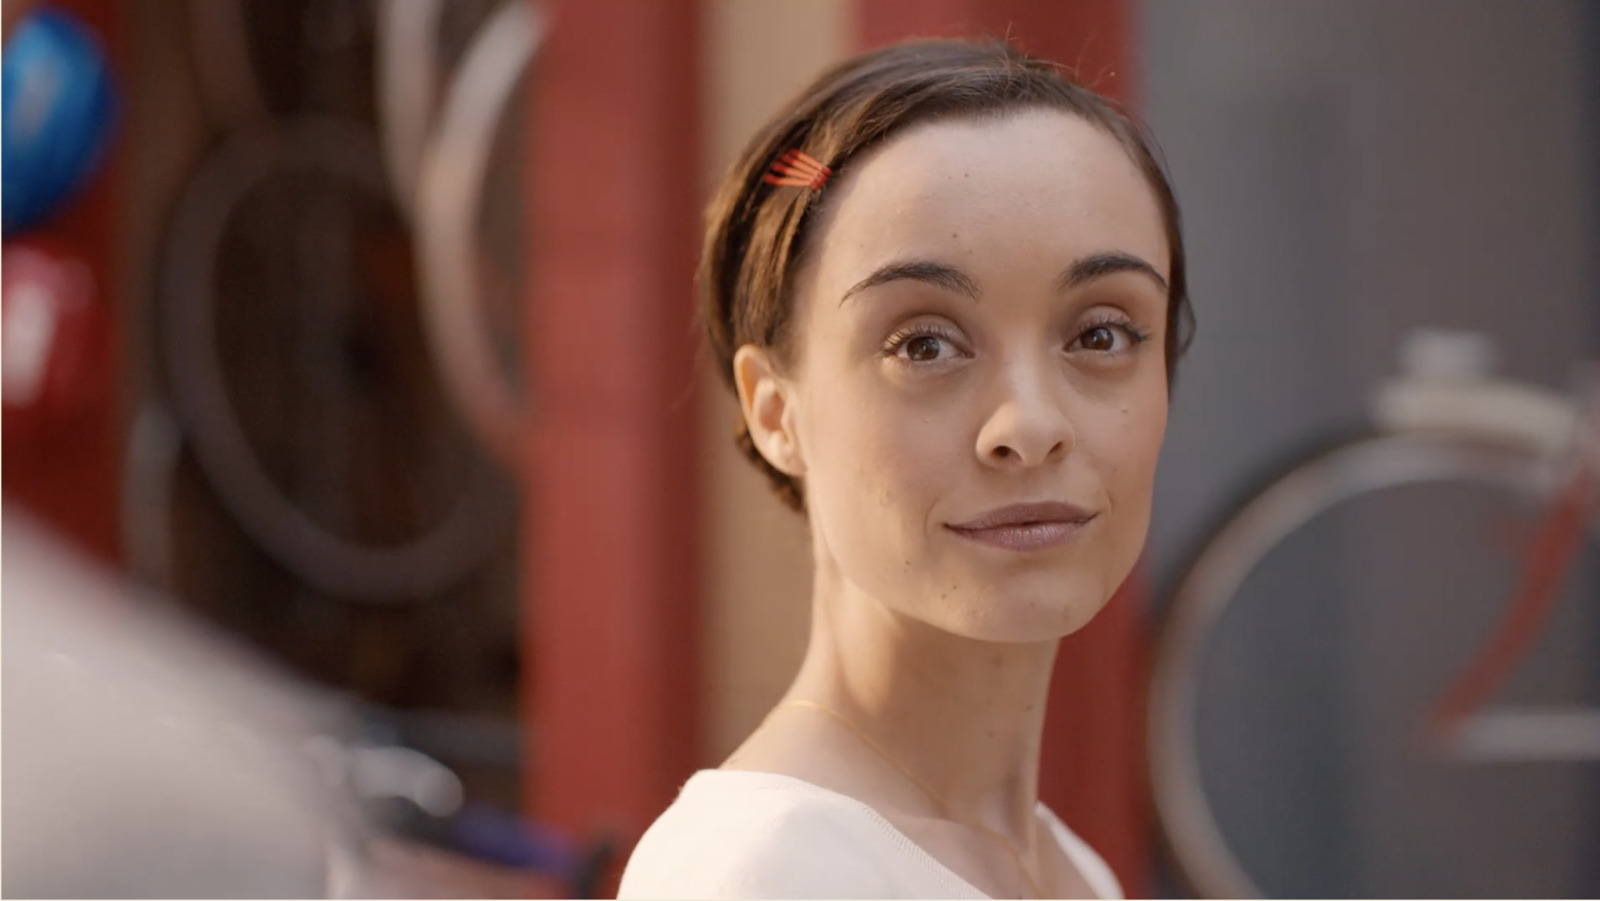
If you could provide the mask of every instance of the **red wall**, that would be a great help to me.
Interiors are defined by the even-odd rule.
[[[529,247],[532,263],[526,318],[534,439],[525,456],[524,582],[525,719],[530,725],[527,801],[532,812],[580,832],[615,827],[630,844],[674,796],[699,759],[698,576],[700,523],[692,287],[699,232],[699,4],[653,0],[574,0],[545,4],[553,25],[530,92]]]
[[[69,419],[26,435],[19,433],[3,439],[3,465],[0,469],[0,484],[8,501],[21,502],[103,559],[117,560],[120,548],[119,501],[122,432],[119,376],[122,342],[120,280],[113,263],[116,200],[120,175],[120,154],[115,143],[109,155],[84,192],[54,218],[22,238],[48,241],[84,262],[92,274],[106,327],[93,349],[101,364],[93,368],[96,389],[91,399]],[[120,7],[114,0],[58,0],[53,4],[78,17],[97,33],[105,45],[124,106],[130,89],[122,54],[126,46]]]

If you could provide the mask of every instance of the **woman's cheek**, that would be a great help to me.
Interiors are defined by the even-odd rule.
[[[1114,445],[1103,449],[1109,471],[1108,486],[1112,492],[1112,505],[1122,522],[1124,537],[1132,544],[1141,544],[1148,527],[1153,497],[1154,478],[1166,425],[1167,410],[1165,402],[1123,403],[1118,412],[1119,426],[1109,434],[1115,435]],[[1133,554],[1137,556],[1139,548],[1133,547]]]
[[[816,454],[814,461],[817,480],[826,483],[836,502],[854,506],[868,499],[885,504],[901,451],[899,430],[891,414],[871,393],[846,383],[825,387],[814,395],[809,405],[815,413],[811,418],[812,446]]]
[[[851,426],[853,433],[862,437],[858,452],[862,463],[871,467],[875,479],[891,481],[903,476],[907,468],[916,465],[918,423],[914,417],[908,417],[893,405],[879,402],[861,405],[858,409],[861,415]]]
[[[862,500],[872,499],[880,509],[892,510],[896,519],[917,519],[931,505],[941,486],[955,477],[950,456],[951,431],[932,413],[880,396],[860,405],[861,418],[851,424],[852,433],[864,438],[858,448],[858,460],[867,482],[859,486]]]

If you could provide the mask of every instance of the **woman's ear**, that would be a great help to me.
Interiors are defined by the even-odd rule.
[[[733,359],[734,382],[744,422],[754,445],[771,465],[782,473],[794,477],[804,476],[805,468],[794,426],[796,409],[791,384],[782,378],[769,350],[748,343],[739,348]]]

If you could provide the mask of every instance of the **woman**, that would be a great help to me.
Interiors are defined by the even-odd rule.
[[[1189,317],[1176,201],[1143,133],[1106,101],[1045,64],[998,43],[920,40],[865,54],[826,73],[751,141],[712,201],[699,283],[709,343],[743,410],[738,443],[810,525],[815,566],[812,627],[803,667],[779,705],[720,769],[698,772],[637,846],[622,882],[622,897],[1059,897],[1116,895],[1120,890],[1103,861],[1036,800],[1046,694],[1059,640],[1089,622],[1131,571],[1145,538],[1173,367],[1183,348]]]

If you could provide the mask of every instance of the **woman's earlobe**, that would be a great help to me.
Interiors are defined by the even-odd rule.
[[[787,475],[799,477],[805,473],[793,427],[794,419],[789,387],[782,379],[770,354],[766,349],[748,344],[739,348],[733,359],[734,382],[746,428],[754,445],[772,466]]]

